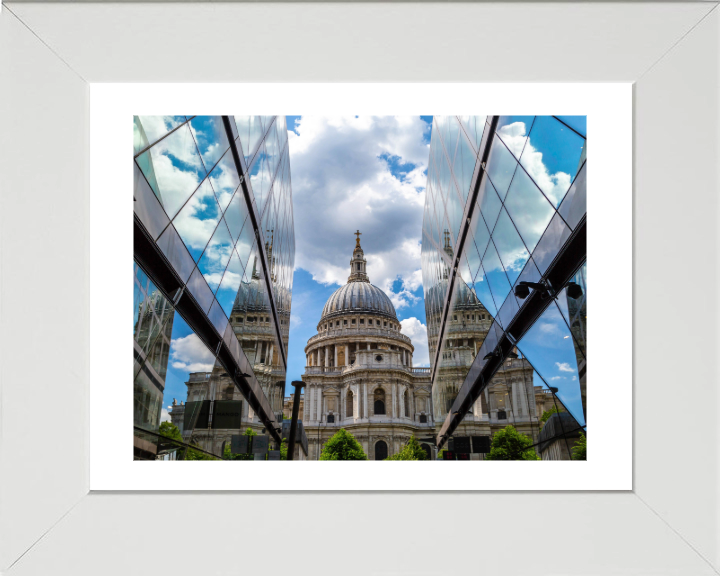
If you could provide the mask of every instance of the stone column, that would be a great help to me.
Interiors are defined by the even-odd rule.
[[[340,404],[338,412],[339,416],[339,420],[342,420],[346,415],[346,411],[345,413],[346,408],[345,403],[346,405],[346,393],[345,388],[341,388],[340,393],[340,401],[339,399]]]
[[[334,350],[334,365],[337,369],[338,365],[338,349],[337,345],[335,345],[333,346]]]
[[[347,343],[345,346],[345,366],[349,366],[350,365],[350,361],[349,346]]]
[[[274,345],[271,343],[269,346],[269,350],[267,363],[268,365],[272,365],[273,355],[274,349]]]
[[[413,365],[412,360],[412,353],[409,353],[409,366],[411,369]]]
[[[368,341],[367,346],[367,348],[365,349],[369,350],[371,349],[371,345]]]
[[[399,409],[398,411],[401,418],[405,416],[404,409],[404,392],[405,387],[401,384],[398,388],[399,405]]]
[[[395,418],[397,414],[396,407],[397,401],[396,397],[397,397],[396,391],[397,393],[397,387],[395,382],[393,382],[391,388],[392,399],[391,410],[391,418]]]
[[[363,380],[362,386],[363,386],[364,408],[364,413],[363,417],[368,418],[369,418],[368,397],[367,382]]]
[[[322,409],[323,395],[322,386],[318,386],[317,393],[318,398],[317,399],[317,408],[318,412],[317,417],[318,422],[320,422],[322,415]]]

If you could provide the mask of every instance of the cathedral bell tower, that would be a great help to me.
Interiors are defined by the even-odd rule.
[[[351,267],[350,275],[348,279],[348,283],[353,282],[370,282],[366,272],[366,262],[363,251],[360,245],[360,239],[359,237],[361,234],[358,229],[355,234],[356,236],[356,246],[353,252],[353,256],[350,263]]]

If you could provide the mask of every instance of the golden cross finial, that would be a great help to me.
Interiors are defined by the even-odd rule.
[[[355,234],[357,238],[356,239],[356,247],[360,247],[360,239],[359,237],[362,233],[359,232],[359,228],[354,234]]]

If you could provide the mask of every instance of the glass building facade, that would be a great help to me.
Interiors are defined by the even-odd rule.
[[[437,438],[438,447],[444,447],[466,415],[477,412],[511,424],[525,421],[540,428],[538,404],[532,397],[533,388],[549,398],[563,415],[554,427],[564,439],[586,430],[586,199],[586,117],[520,116],[434,117],[432,132],[422,236],[422,268],[431,368],[434,417],[443,422]],[[546,433],[541,448],[552,444]]]
[[[185,372],[189,402],[177,404],[183,440],[219,457],[230,436],[250,426],[279,444],[286,370],[295,246],[287,127],[283,116],[135,116],[134,121],[134,431],[135,458],[154,459],[158,453],[158,436],[162,408],[172,401],[164,396],[169,366]]]

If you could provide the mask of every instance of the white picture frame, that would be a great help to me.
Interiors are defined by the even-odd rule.
[[[398,550],[418,540],[417,526],[446,530],[432,552],[412,559],[389,550],[380,554],[384,572],[441,574],[465,569],[502,568],[508,573],[603,573],[712,574],[718,567],[717,391],[714,358],[715,328],[705,317],[688,314],[687,299],[676,298],[666,267],[669,260],[698,270],[696,291],[710,296],[718,288],[711,271],[717,256],[714,209],[718,187],[718,12],[714,3],[531,5],[459,4],[324,4],[106,5],[9,3],[0,12],[0,80],[9,88],[0,98],[7,115],[0,162],[2,189],[2,474],[0,481],[0,570],[12,573],[94,573],[100,565],[105,573],[152,572],[172,566],[175,571],[232,572],[231,556],[160,553],[178,543],[171,531],[151,528],[212,520],[213,530],[192,530],[194,546],[211,547],[218,532],[251,538],[253,553],[242,562],[245,570],[261,569],[276,551],[271,538],[258,538],[242,527],[244,516],[280,528],[280,518],[297,518],[304,534],[326,529],[325,564],[340,565],[346,531],[326,531],[330,521],[342,522],[345,510],[385,511],[357,514],[352,532],[374,531],[374,539],[393,538]],[[634,84],[634,470],[632,490],[619,493],[487,493],[200,494],[90,493],[89,461],[90,307],[90,163],[89,83],[169,81],[415,81],[513,81],[630,82]],[[300,538],[282,539],[297,571],[316,573],[319,563]],[[692,424],[673,423],[681,393],[692,400]],[[544,564],[548,548],[540,529],[562,539],[562,556]],[[517,527],[521,517],[528,518],[526,541],[508,543],[503,525]],[[442,547],[476,549],[480,541],[481,552],[448,563]],[[466,56],[486,47],[493,47],[475,68]],[[263,45],[262,58],[241,57],[253,45]],[[693,190],[692,203],[679,201],[678,189]],[[368,574],[367,565],[359,561],[346,572]],[[436,43],[428,42],[428,26],[443,32]],[[212,46],[213,59],[198,52],[197,45]],[[196,25],[209,17],[217,26]],[[692,425],[692,443],[682,434]],[[242,37],[231,25],[242,22]],[[619,280],[627,293],[630,279]],[[508,41],[509,22],[515,35]]]

